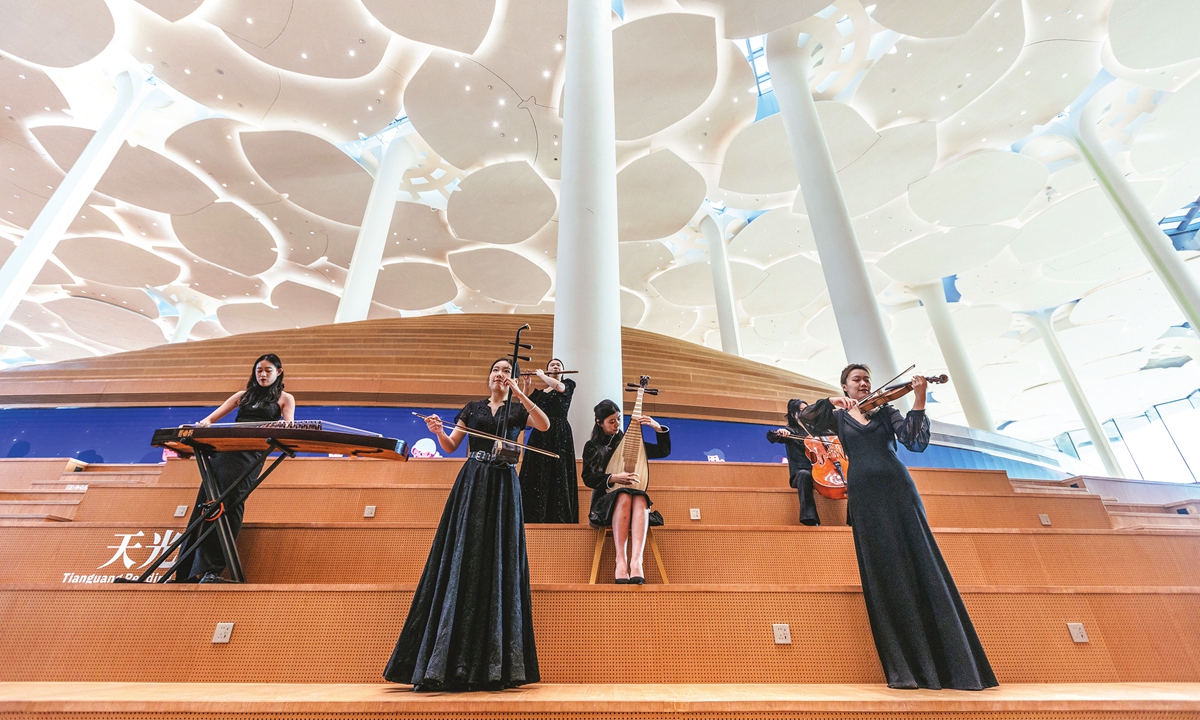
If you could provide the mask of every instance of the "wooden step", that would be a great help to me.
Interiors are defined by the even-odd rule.
[[[938,544],[957,583],[971,585],[1200,586],[1200,530],[1166,528],[1135,531],[1047,529],[935,530]],[[670,526],[653,530],[672,583],[816,585],[858,583],[858,571],[850,528],[840,527]],[[327,584],[362,582],[417,582],[435,532],[434,524],[361,523],[347,524],[246,524],[237,543],[247,577],[254,583]],[[76,523],[2,528],[0,547],[0,582],[68,582],[71,575],[138,573],[167,535],[182,530],[182,520],[171,524]],[[588,581],[595,545],[595,532],[586,526],[529,525],[526,532],[532,580],[543,583],[580,583]],[[600,578],[612,578],[612,542],[604,543]],[[657,569],[647,561],[648,581],[659,582]]]
[[[443,510],[450,489],[444,485],[340,486],[282,485],[270,477],[247,500],[247,520],[259,522],[351,522],[362,519],[366,505],[375,507],[375,521],[400,522],[436,522]],[[1065,497],[1054,495],[988,495],[930,491],[921,495],[931,524],[942,527],[987,527],[1032,528],[1043,526],[1042,514],[1056,528],[1112,528],[1107,512],[1098,496]],[[668,524],[705,525],[796,525],[799,521],[798,495],[792,488],[743,488],[666,486],[650,491],[656,507]],[[179,505],[191,506],[197,495],[198,484],[191,486],[168,485],[94,486],[81,504],[77,521],[168,522]],[[834,501],[818,496],[816,504],[824,524],[845,525],[846,501]],[[584,486],[578,490],[579,522],[586,522],[592,491]],[[691,509],[700,510],[700,520],[691,520]]]
[[[978,693],[892,690],[878,684],[567,684],[541,683],[502,693],[413,693],[393,685],[359,684],[155,683],[0,683],[0,713],[21,713],[46,719],[90,717],[153,720],[182,717],[325,718],[337,719],[353,717],[543,719],[614,720],[618,718],[747,718],[841,718],[942,718],[1026,720],[1154,717],[1164,719],[1200,715],[1200,683],[1086,683],[1006,684]]]
[[[58,520],[69,521],[73,519],[80,501],[76,500],[47,500],[43,499],[25,500],[13,500],[5,499],[0,501],[0,518],[9,518],[26,516],[52,517]]]
[[[412,586],[196,586],[1,586],[0,681],[377,683],[411,604]],[[879,683],[883,680],[861,595],[852,585],[797,589],[790,586],[534,585],[533,612],[542,680],[552,683],[666,683]],[[1037,682],[1051,677],[1062,682],[1200,682],[1200,662],[1191,649],[1200,646],[1200,589],[975,588],[961,585],[962,597],[1001,683]],[[235,622],[230,644],[210,642],[217,622]],[[772,640],[772,623],[789,623],[793,643],[779,646]],[[1089,642],[1073,643],[1066,624],[1082,622]]]
[[[1148,513],[1126,512],[1111,512],[1110,517],[1114,527],[1123,528],[1172,527],[1200,529],[1200,515],[1187,515],[1157,512]]]

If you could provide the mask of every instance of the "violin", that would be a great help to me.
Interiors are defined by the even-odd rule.
[[[902,397],[913,391],[913,384],[911,380],[905,383],[889,385],[872,392],[858,401],[857,406],[859,410],[866,414],[885,404]],[[925,376],[925,380],[931,384],[941,384],[946,383],[950,380],[945,373],[938,376]]]

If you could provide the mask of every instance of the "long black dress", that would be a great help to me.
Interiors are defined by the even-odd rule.
[[[221,494],[247,470],[257,463],[259,452],[222,452],[212,454],[210,472]],[[187,577],[199,577],[211,572],[219,575],[225,568],[225,561],[217,532],[210,532],[194,554],[190,553],[178,561],[185,568],[190,561],[191,569]],[[281,420],[282,415],[281,408],[277,402],[260,402],[253,405],[239,407],[235,422],[269,422]],[[225,513],[234,539],[240,534],[244,512],[244,505],[227,503]],[[201,511],[201,505],[207,501],[207,496],[201,486],[189,523],[197,518]],[[242,487],[251,487],[261,471],[260,467],[242,483]]]
[[[889,405],[884,405],[863,425],[824,399],[802,410],[801,419],[815,432],[837,432],[849,461],[847,482],[848,504],[863,592],[873,636],[889,687],[976,690],[998,685],[995,676],[927,522],[924,507],[910,474],[895,453],[897,440],[913,452],[923,452],[929,442],[929,422],[923,410],[910,411],[906,417]]]
[[[468,436],[468,457],[451,490],[401,634],[383,674],[388,681],[412,684],[422,690],[496,690],[540,681],[533,631],[529,574],[519,478],[513,465],[488,460],[493,443],[489,440]],[[498,434],[506,411],[502,405],[493,416],[487,400],[469,402],[457,416],[468,428]],[[508,437],[515,440],[523,433],[528,417],[527,410],[515,403],[511,407]]]
[[[625,487],[609,492],[607,484],[610,476],[606,469],[610,458],[624,436],[624,430],[598,441],[592,438],[585,444],[582,475],[585,485],[593,489],[588,522],[594,527],[610,527],[616,499],[620,494],[645,497],[649,508],[649,525],[653,527],[663,526],[664,522],[661,514],[654,510],[652,501],[647,493],[641,490]],[[643,439],[648,460],[668,457],[670,451],[669,429],[665,427],[656,433],[656,444],[651,444]]]
[[[573,437],[567,415],[576,385],[574,380],[567,378],[562,380],[567,389],[561,393],[551,389],[537,389],[528,397],[548,415],[551,425],[546,432],[533,429],[527,443],[532,446],[559,454],[558,459],[535,453],[525,452],[520,473],[525,523],[578,523],[578,481]]]
[[[799,523],[808,526],[820,526],[820,519],[815,502],[813,485],[812,464],[806,454],[803,442],[783,439],[775,429],[766,433],[769,442],[784,445],[789,468],[789,485],[797,490],[799,498]],[[803,429],[789,428],[792,437],[803,439],[808,434]]]

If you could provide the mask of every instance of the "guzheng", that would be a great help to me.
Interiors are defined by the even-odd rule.
[[[410,452],[405,441],[322,420],[214,424],[204,428],[189,425],[155,430],[151,445],[168,448],[185,457],[191,457],[199,447],[212,452],[262,452],[281,445],[294,453],[309,453],[343,455],[399,461],[407,461]]]

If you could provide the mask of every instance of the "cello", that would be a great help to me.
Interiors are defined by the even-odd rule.
[[[817,436],[797,418],[797,422],[808,435],[802,438],[794,435],[784,436],[788,440],[803,442],[806,456],[812,464],[812,474],[815,491],[824,497],[834,500],[846,499],[846,480],[849,463],[839,439],[835,436]]]
[[[606,492],[612,492],[621,488],[645,491],[648,484],[648,463],[642,435],[642,425],[632,420],[642,417],[643,398],[647,394],[656,396],[660,392],[656,389],[648,388],[649,376],[640,376],[639,383],[627,383],[626,392],[636,392],[636,399],[629,426],[617,447],[612,453],[606,468],[607,474],[634,473],[637,479],[630,485],[614,485]]]

